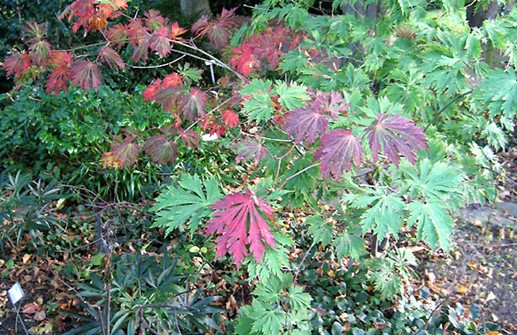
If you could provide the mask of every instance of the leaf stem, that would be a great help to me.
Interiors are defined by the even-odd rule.
[[[465,96],[473,92],[473,90],[469,90],[469,91],[459,95],[452,100],[439,110],[428,125],[424,128],[423,132],[425,133],[427,131],[431,124],[432,124],[437,120],[438,116],[442,113],[449,107],[454,103]]]
[[[290,176],[286,178],[282,184],[280,185],[279,189],[282,189],[289,180],[305,172],[310,169],[319,165],[320,165],[319,161],[318,163],[315,163],[301,170]]]

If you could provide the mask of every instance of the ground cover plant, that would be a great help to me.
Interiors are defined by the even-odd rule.
[[[480,306],[446,306],[424,285],[415,285],[416,251],[434,255],[454,249],[455,214],[463,205],[494,203],[503,171],[495,154],[505,150],[513,133],[517,108],[516,47],[511,37],[516,35],[517,12],[508,5],[478,26],[468,23],[469,5],[481,14],[489,3],[401,1],[334,1],[326,7],[310,1],[265,1],[254,7],[252,17],[242,17],[229,8],[214,16],[203,15],[190,27],[182,27],[154,10],[136,11],[124,0],[73,0],[59,18],[85,41],[66,50],[49,43],[45,23],[28,21],[23,31],[27,50],[10,54],[1,66],[16,84],[1,100],[2,207],[2,279],[29,284],[42,270],[49,279],[56,294],[31,293],[37,298],[21,311],[33,319],[33,332],[79,334],[237,333],[242,334],[393,334],[498,333],[498,325],[482,321]]]

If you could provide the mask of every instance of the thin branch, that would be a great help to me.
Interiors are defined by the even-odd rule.
[[[185,53],[178,58],[170,62],[163,64],[156,65],[142,66],[132,65],[129,67],[136,69],[150,69],[166,67],[171,65],[177,62],[187,56]]]
[[[285,179],[283,183],[280,185],[279,189],[282,189],[289,180],[305,172],[310,169],[319,165],[320,165],[319,161],[318,163],[315,163],[299,171]]]
[[[459,95],[452,100],[438,111],[429,124],[424,128],[423,132],[426,132],[430,126],[432,124],[437,120],[438,116],[442,113],[449,107],[454,103],[462,98],[467,95],[473,92],[474,91],[470,90],[460,95]]]

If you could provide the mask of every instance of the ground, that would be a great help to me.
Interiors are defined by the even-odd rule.
[[[458,217],[454,238],[455,244],[451,253],[447,254],[424,251],[415,253],[421,261],[417,275],[430,290],[442,306],[464,306],[467,316],[469,308],[479,305],[481,318],[476,322],[478,327],[484,324],[500,324],[502,329],[489,333],[490,335],[505,334],[517,334],[517,240],[514,233],[517,226],[517,148],[514,148],[501,157],[508,174],[500,188],[500,201],[493,205],[488,206],[471,205],[463,209]],[[6,262],[0,260],[0,272],[4,274],[0,283],[0,335],[19,334],[26,334],[20,323],[16,321],[16,314],[7,297],[7,291],[13,284],[14,278],[20,278],[27,296],[21,303],[21,314],[31,334],[48,334],[45,327],[52,327],[52,321],[46,319],[44,301],[58,301],[58,305],[51,307],[57,309],[60,304],[69,304],[74,294],[69,292],[59,282],[48,261],[26,254],[18,256],[14,266],[8,271]]]

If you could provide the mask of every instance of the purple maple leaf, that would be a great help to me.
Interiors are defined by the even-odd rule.
[[[178,152],[177,144],[167,139],[167,136],[162,135],[160,136],[153,136],[148,139],[147,140],[144,145],[144,150],[154,162],[163,165],[174,162]]]
[[[315,154],[314,159],[321,159],[321,163],[320,170],[324,177],[328,179],[332,175],[336,181],[342,176],[344,171],[350,171],[353,163],[357,168],[362,161],[363,153],[359,138],[358,138],[351,134],[352,130],[347,131],[342,129],[337,129],[329,132],[329,133],[322,136],[321,142]]]
[[[315,94],[312,94],[313,98],[306,107],[297,109],[287,115],[285,122],[285,129],[288,134],[294,137],[297,142],[303,141],[308,144],[314,143],[317,138],[327,131],[328,125],[330,119],[336,119],[340,113],[345,112],[349,105],[344,103],[340,94],[336,92],[328,93],[324,93],[319,91]]]
[[[378,159],[378,155],[382,145],[382,150],[389,160],[398,166],[400,161],[400,155],[404,156],[409,162],[414,163],[416,159],[416,153],[418,149],[427,149],[427,141],[422,129],[416,126],[410,121],[398,115],[382,114],[378,114],[376,119],[366,130],[367,137],[372,151],[374,164]]]
[[[267,153],[267,149],[262,143],[260,136],[258,136],[254,139],[247,139],[242,141],[237,144],[237,148],[238,154],[236,158],[236,162],[243,161],[247,161],[252,159],[257,166],[262,158],[266,157]]]
[[[206,93],[196,88],[192,88],[189,93],[184,96],[182,100],[182,107],[184,116],[190,121],[194,121],[202,117],[206,114]]]

